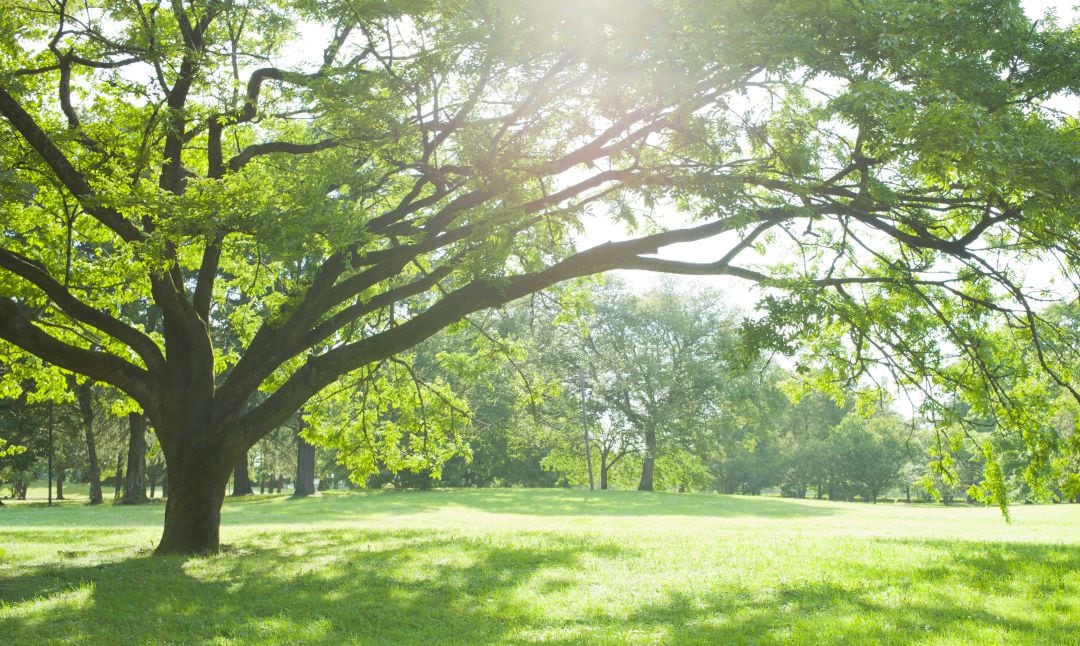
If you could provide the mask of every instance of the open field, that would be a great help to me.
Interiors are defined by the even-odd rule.
[[[1014,523],[1006,524],[995,509],[853,504],[709,495],[551,490],[470,490],[466,491],[339,493],[298,501],[275,495],[225,503],[222,555],[203,558],[154,558],[148,555],[159,534],[164,507],[8,506],[0,511],[0,638],[4,644],[259,643],[757,643],[1080,644],[1080,505],[1014,507]]]

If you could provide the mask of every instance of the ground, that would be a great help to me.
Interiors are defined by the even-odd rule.
[[[1017,506],[1008,525],[996,509],[893,504],[870,505],[714,495],[560,490],[469,490],[461,491],[332,493],[297,502],[281,495],[227,501],[223,513],[223,554],[203,558],[153,557],[149,554],[161,530],[163,504],[136,507],[67,505],[51,508],[10,505],[0,509],[0,634],[5,644],[211,643],[215,644],[346,643],[753,643],[1080,644],[1080,505]]]

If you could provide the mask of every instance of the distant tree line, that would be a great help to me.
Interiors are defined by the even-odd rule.
[[[381,367],[387,374],[363,380],[369,390],[343,388],[313,400],[301,413],[256,444],[236,466],[230,486],[232,495],[290,492],[297,496],[333,488],[524,487],[568,486],[728,493],[875,502],[884,497],[951,502],[982,500],[988,461],[954,438],[961,432],[989,449],[1012,501],[1080,501],[1080,453],[1072,408],[1060,406],[1045,424],[1047,454],[1033,457],[1029,447],[955,397],[935,421],[905,417],[851,389],[826,392],[805,388],[808,382],[744,342],[742,314],[725,305],[724,293],[703,288],[690,295],[667,282],[639,295],[615,280],[536,295],[458,326]],[[0,456],[0,478],[10,498],[25,498],[29,482],[45,477],[51,453],[55,498],[63,500],[65,483],[89,483],[91,503],[110,496],[129,505],[168,495],[164,464],[152,427],[120,397],[103,387],[69,380],[64,396],[41,401],[32,382],[16,397],[0,401],[0,440],[20,451]],[[1032,468],[1041,469],[1046,488],[1031,487]]]

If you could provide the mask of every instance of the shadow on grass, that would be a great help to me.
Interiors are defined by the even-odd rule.
[[[417,531],[374,532],[266,534],[253,539],[273,543],[273,547],[233,547],[216,557],[189,559],[145,556],[92,567],[51,566],[0,581],[0,628],[6,644],[37,644],[61,639],[75,643],[202,643],[221,640],[243,643],[340,643],[358,641],[383,643],[498,642],[508,627],[535,620],[529,605],[510,601],[509,593],[542,569],[579,569],[583,558],[616,559],[627,550],[616,545],[562,538],[517,546],[493,545],[478,539],[444,538]],[[542,582],[553,591],[573,584],[570,580]]]
[[[315,520],[347,520],[369,515],[389,514],[397,516],[428,513],[444,509],[465,508],[488,513],[539,516],[677,516],[794,518],[812,516],[825,516],[846,512],[840,508],[800,500],[696,494],[624,491],[590,491],[558,489],[460,489],[455,490],[370,492],[327,495],[306,499],[301,505],[286,497],[256,498],[245,501],[231,501],[225,508],[226,522],[303,524]]]
[[[458,537],[420,531],[346,531],[256,535],[221,556],[199,559],[141,557],[96,567],[51,567],[0,580],[0,599],[9,607],[0,610],[0,632],[10,644],[35,644],[63,640],[75,643],[443,643],[703,643],[1000,643],[1075,643],[1079,634],[1080,552],[1073,546],[906,541],[872,541],[885,552],[913,550],[931,557],[925,567],[890,563],[867,567],[856,579],[840,574],[848,565],[838,556],[837,571],[821,572],[821,580],[747,585],[717,572],[707,588],[692,592],[676,584],[651,597],[624,590],[590,609],[582,604],[604,572],[625,572],[652,556],[604,539],[531,532],[498,539]],[[1031,608],[1002,607],[1013,599],[1027,600]],[[645,578],[641,591],[653,588]]]

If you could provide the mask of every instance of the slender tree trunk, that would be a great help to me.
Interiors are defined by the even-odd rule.
[[[608,451],[602,450],[600,454],[601,461],[600,468],[600,490],[607,490],[608,486],[608,473],[609,467],[607,457],[608,459]]]
[[[315,493],[314,479],[315,475],[315,447],[306,441],[301,434],[304,427],[302,415],[298,415],[298,421],[296,429],[297,464],[295,484],[293,497],[305,497]]]
[[[83,423],[85,440],[87,446],[89,490],[89,504],[95,505],[103,502],[101,483],[101,476],[96,449],[93,426],[92,392],[90,383],[87,379],[83,384],[75,386],[76,394]]]
[[[116,470],[116,475],[114,481],[114,500],[119,500],[120,498],[124,480],[123,476],[124,458],[123,453],[117,453]]]
[[[152,477],[148,477],[149,483],[148,481],[149,487],[149,497],[151,500],[155,497],[156,485],[156,478]]]
[[[168,498],[168,476],[167,472],[162,476],[161,485],[161,498]]]
[[[639,491],[654,491],[654,470],[656,447],[656,434],[655,429],[650,427],[646,430],[645,437],[645,452],[643,462],[641,479],[638,488]]]
[[[253,491],[248,468],[248,453],[245,451],[237,461],[233,470],[233,485],[232,496],[236,496],[253,495]]]
[[[127,462],[127,475],[124,481],[124,490],[121,503],[129,505],[136,504],[142,504],[148,502],[145,485],[147,443],[146,436],[146,417],[141,413],[132,413],[128,415],[130,435]]]
[[[65,499],[63,493],[63,485],[65,477],[65,469],[61,467],[57,469],[56,484],[56,495],[55,499],[59,501]]]

